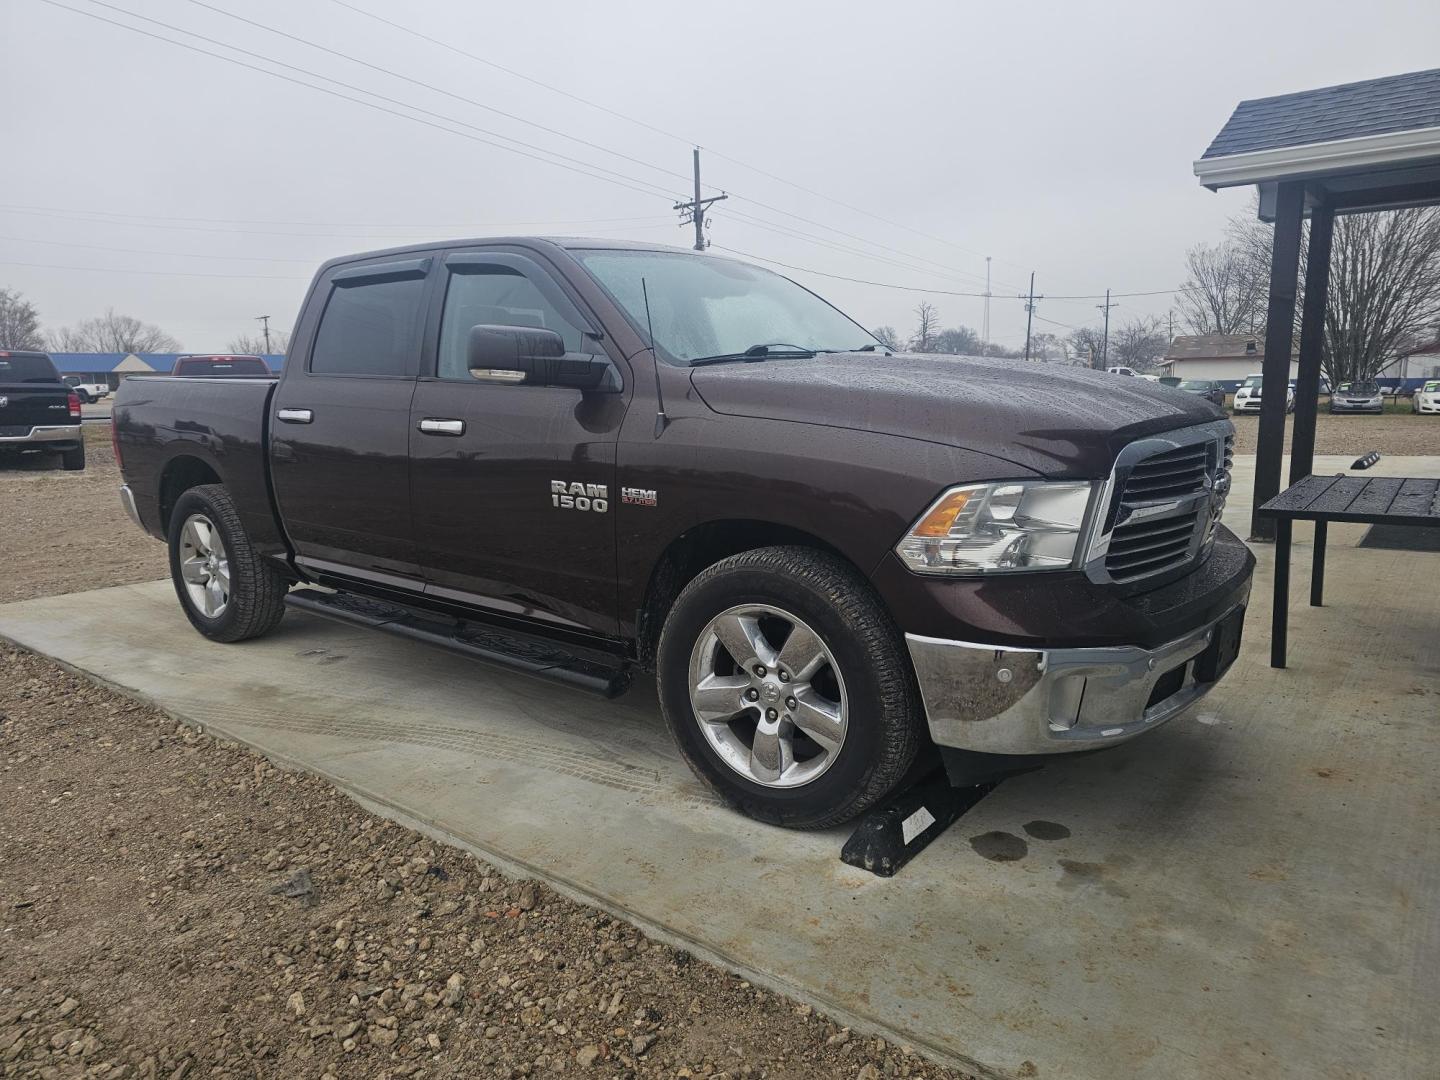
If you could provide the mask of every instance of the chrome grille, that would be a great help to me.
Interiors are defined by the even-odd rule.
[[[1226,491],[1233,450],[1233,432],[1207,426],[1128,446],[1117,462],[1111,506],[1107,515],[1103,565],[1105,576],[1116,582],[1130,582],[1183,567],[1204,552],[1212,541]]]

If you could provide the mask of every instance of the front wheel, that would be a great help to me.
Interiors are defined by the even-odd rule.
[[[200,633],[214,641],[235,642],[260,636],[273,629],[284,615],[283,601],[289,585],[273,566],[254,550],[226,489],[220,485],[204,485],[189,489],[178,499],[170,520],[169,547],[172,581],[185,614]]]
[[[662,711],[680,750],[694,771],[737,809],[762,821],[795,828],[818,828],[838,824],[863,812],[890,792],[911,766],[922,744],[924,727],[918,698],[899,632],[864,578],[839,558],[813,549],[778,546],[742,553],[707,568],[682,591],[665,622],[656,659]]]

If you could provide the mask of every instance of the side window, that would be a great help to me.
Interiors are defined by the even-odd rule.
[[[587,352],[582,331],[545,296],[530,278],[510,267],[494,264],[478,264],[471,266],[451,268],[441,323],[437,370],[440,378],[470,380],[466,354],[469,332],[473,326],[482,324],[533,327],[553,330],[562,336],[568,352]]]
[[[398,280],[378,281],[335,282],[320,322],[311,355],[310,370],[315,373],[404,376],[412,373],[419,345],[419,324],[425,280],[421,275]]]

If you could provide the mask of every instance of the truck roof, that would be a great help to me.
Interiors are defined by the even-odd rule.
[[[509,236],[475,237],[429,241],[423,243],[351,253],[326,260],[320,268],[320,273],[332,267],[355,261],[390,255],[398,256],[460,246],[506,244],[536,247],[546,247],[562,250],[591,250],[604,249],[649,251],[698,256],[704,254],[689,248],[648,242],[600,238],[525,235]],[[713,258],[729,258],[722,255],[708,255]]]

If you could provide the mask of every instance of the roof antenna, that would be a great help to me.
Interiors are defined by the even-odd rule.
[[[642,292],[647,320],[647,332],[649,336],[649,350],[652,356],[652,363],[654,367],[655,388],[657,408],[654,437],[658,439],[665,429],[669,422],[664,406],[658,358],[656,350],[646,280],[642,276]]]

